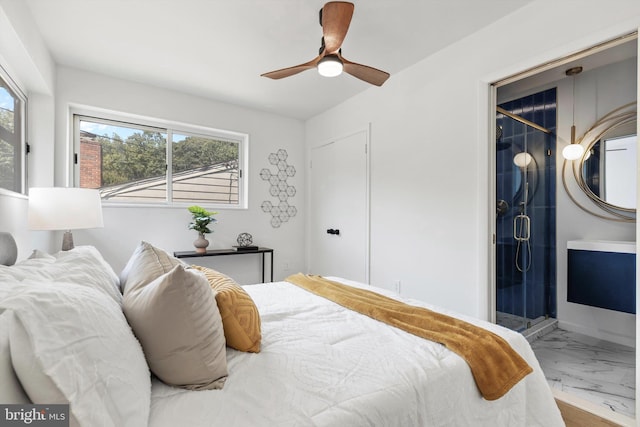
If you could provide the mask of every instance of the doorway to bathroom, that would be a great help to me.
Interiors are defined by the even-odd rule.
[[[556,282],[555,187],[556,107],[557,103],[556,88],[551,88],[527,96],[501,102],[500,88],[497,95],[499,101],[496,116],[496,320],[498,324],[521,332],[556,316]]]
[[[616,139],[633,133],[637,140],[638,49],[636,33],[631,33],[522,72],[492,85],[491,140],[493,208],[492,296],[496,323],[519,331],[529,340],[556,399],[582,407],[617,425],[635,425],[636,407],[636,315],[592,300],[588,301],[573,297],[576,289],[584,295],[586,288],[569,279],[582,270],[569,262],[570,244],[579,241],[625,242],[635,249],[637,232],[635,204],[632,215],[620,215],[621,207],[606,201],[608,172],[620,172],[620,168],[606,167],[608,152],[600,147],[609,140],[609,129],[615,129]],[[637,176],[637,165],[630,175],[616,190],[630,188]],[[619,149],[613,154],[637,160],[637,150],[628,149],[623,155]],[[572,147],[583,149],[578,157],[569,156]],[[620,125],[628,115],[633,124],[628,127]],[[629,292],[622,297],[635,302],[635,293]],[[613,285],[621,281],[607,277]],[[594,263],[595,269],[608,265]],[[615,124],[605,123],[612,116]],[[630,289],[637,287],[635,279]]]

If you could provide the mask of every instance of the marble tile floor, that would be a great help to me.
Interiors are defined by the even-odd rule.
[[[560,329],[555,329],[532,342],[531,346],[551,387],[556,388],[580,398],[608,408],[612,411],[631,417],[635,417],[635,349],[595,338],[589,336]]]

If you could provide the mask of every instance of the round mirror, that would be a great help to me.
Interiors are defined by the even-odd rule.
[[[572,201],[586,212],[604,219],[628,222],[635,222],[636,218],[637,124],[636,102],[632,102],[612,111],[597,121],[576,143],[582,145],[586,151],[579,160],[565,160],[562,173],[564,187]],[[565,178],[565,170],[569,164],[572,169],[577,185],[593,204],[585,204],[572,194]],[[594,205],[599,209],[594,209]]]
[[[585,153],[582,158],[580,167],[581,177],[589,197],[594,198],[599,202],[605,203],[619,209],[632,211],[636,210],[636,171],[637,127],[636,116],[622,119],[604,130],[600,138],[592,141],[585,148]]]

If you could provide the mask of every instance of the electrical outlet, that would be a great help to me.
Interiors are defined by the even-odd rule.
[[[396,293],[400,294],[401,292],[401,284],[400,280],[394,280],[393,283],[393,289]]]
[[[289,271],[290,269],[289,261],[284,261],[283,264],[283,271]]]

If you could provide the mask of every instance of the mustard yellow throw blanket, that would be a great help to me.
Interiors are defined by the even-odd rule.
[[[533,370],[526,362],[503,338],[478,326],[422,307],[412,306],[370,291],[341,284],[320,277],[298,273],[285,279],[289,282],[347,308],[388,324],[420,337],[442,344],[460,356],[468,363],[478,388],[484,398],[488,400],[496,400],[503,396],[518,382]]]

